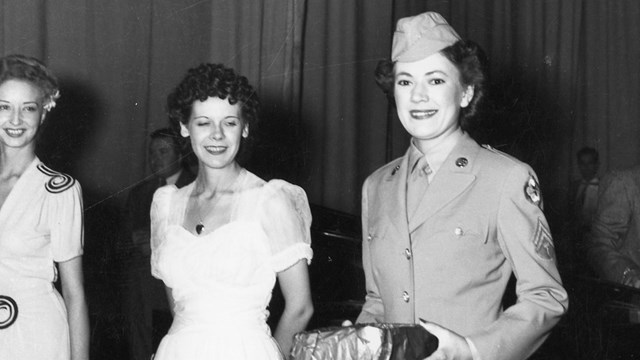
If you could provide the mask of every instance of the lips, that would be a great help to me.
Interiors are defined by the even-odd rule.
[[[19,137],[23,135],[26,131],[25,129],[12,129],[6,128],[5,131],[10,137]]]
[[[410,113],[411,117],[418,120],[431,118],[433,116],[437,113],[437,110],[411,110]]]
[[[218,155],[224,153],[227,149],[227,147],[225,146],[206,146],[204,147],[207,152],[213,155]]]

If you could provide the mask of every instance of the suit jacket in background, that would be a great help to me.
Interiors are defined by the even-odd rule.
[[[640,165],[631,169],[623,171],[614,171],[604,176],[600,183],[598,207],[588,238],[588,258],[595,271],[604,279],[621,283],[625,269],[640,271]]]
[[[568,298],[557,270],[553,245],[547,222],[541,208],[541,200],[536,175],[529,166],[496,150],[481,147],[465,133],[434,176],[416,212],[411,219],[407,219],[406,192],[408,153],[377,170],[365,182],[363,189],[362,214],[363,230],[363,257],[367,291],[366,302],[357,322],[417,323],[420,318],[436,323],[472,340],[483,360],[524,359],[535,351],[568,308]],[[502,310],[502,298],[512,271],[517,279],[518,302],[506,310]]]

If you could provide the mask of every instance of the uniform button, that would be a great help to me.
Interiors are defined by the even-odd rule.
[[[467,166],[468,162],[467,158],[461,157],[457,159],[455,163],[457,167],[461,167],[462,168]]]
[[[407,260],[410,260],[412,255],[411,251],[407,248],[405,250],[405,255]]]
[[[457,227],[454,231],[455,235],[459,236],[463,235],[463,230],[461,228]]]
[[[408,302],[407,303],[410,301],[410,297],[407,291],[403,291],[402,297],[403,297],[404,302]]]

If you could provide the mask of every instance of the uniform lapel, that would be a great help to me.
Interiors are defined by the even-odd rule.
[[[413,232],[418,227],[468,188],[475,180],[475,175],[472,171],[476,157],[480,148],[478,144],[466,134],[465,134],[451,152],[434,177],[427,190],[415,213],[409,221],[409,232]]]
[[[406,226],[407,222],[406,197],[406,184],[409,153],[407,152],[397,165],[385,174],[380,186],[380,196],[382,208],[380,210],[386,214],[390,222],[394,227],[395,231],[408,239],[408,234]]]

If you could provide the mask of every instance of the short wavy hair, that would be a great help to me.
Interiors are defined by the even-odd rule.
[[[463,86],[473,86],[474,90],[474,95],[468,106],[461,109],[459,123],[462,129],[466,131],[469,127],[469,122],[478,112],[479,108],[485,96],[486,88],[487,75],[486,75],[487,61],[485,54],[479,45],[472,41],[466,40],[461,40],[441,50],[440,53],[453,63],[460,72],[460,81]],[[375,71],[375,79],[377,84],[383,91],[391,102],[395,105],[394,92],[394,74],[395,62],[388,60],[383,60],[379,62]]]
[[[173,124],[179,129],[179,124],[187,125],[192,110],[192,106],[195,101],[204,101],[211,97],[217,97],[221,99],[227,99],[232,104],[240,103],[242,120],[251,127],[258,121],[260,104],[258,97],[254,89],[249,83],[246,77],[238,74],[232,69],[220,64],[214,64],[206,63],[194,68],[189,69],[185,77],[169,95],[167,101],[169,117]]]
[[[43,96],[43,106],[46,111],[50,111],[55,105],[57,100],[60,96],[58,81],[51,71],[39,60],[33,57],[17,54],[13,54],[0,58],[0,84],[12,79],[24,81],[28,82],[39,88],[42,92]]]

